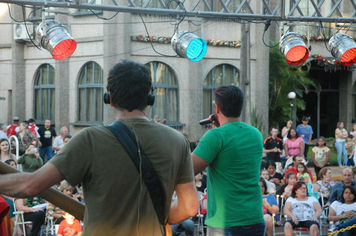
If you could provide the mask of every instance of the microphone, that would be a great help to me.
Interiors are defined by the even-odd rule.
[[[211,124],[215,119],[216,121],[216,118],[214,114],[212,115],[211,116],[211,120],[209,117],[201,120],[199,122],[200,125],[204,125]]]

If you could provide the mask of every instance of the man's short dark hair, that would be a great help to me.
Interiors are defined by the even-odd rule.
[[[123,60],[117,64],[109,71],[107,90],[109,91],[111,99],[115,108],[118,109],[125,109],[130,112],[136,109],[143,111],[147,105],[148,96],[152,86],[152,82],[151,75],[149,68],[144,65],[143,64],[128,60]]]
[[[235,118],[240,117],[243,105],[244,99],[244,95],[242,91],[239,87],[231,85],[227,85],[229,86],[221,86],[217,88],[214,92],[215,96],[215,104],[219,106],[220,109],[224,116],[229,117],[233,117]]]

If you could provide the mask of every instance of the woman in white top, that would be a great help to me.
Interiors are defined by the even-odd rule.
[[[290,119],[288,122],[287,120],[286,126],[282,128],[282,130],[281,134],[283,138],[283,144],[287,139],[287,137],[288,131],[292,128],[293,124],[293,123]]]
[[[290,219],[285,222],[284,228],[284,232],[286,236],[293,236],[293,229],[297,227],[305,227],[309,228],[310,236],[319,236],[319,225],[317,221],[320,216],[322,211],[319,203],[315,197],[309,197],[307,187],[304,182],[299,181],[293,186],[291,197],[288,198],[285,204],[284,210],[284,214]]]
[[[337,125],[337,127],[335,131],[335,140],[336,138],[335,146],[337,151],[337,155],[338,163],[339,167],[346,166],[347,164],[348,157],[347,156],[347,152],[345,146],[346,143],[345,140],[348,136],[346,129],[344,129],[344,123],[342,122],[338,122]],[[341,161],[341,155],[345,155],[344,156],[343,164]]]
[[[341,201],[335,201],[330,205],[329,212],[328,220],[336,222],[336,230],[339,230],[347,227],[356,224],[356,191],[354,187],[352,186],[347,186],[343,189],[341,197]],[[356,233],[356,229],[351,229],[339,234],[339,235],[344,236],[355,235]]]

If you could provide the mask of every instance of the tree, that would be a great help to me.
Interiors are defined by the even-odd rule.
[[[283,56],[279,51],[279,47],[275,47],[270,50],[269,73],[269,127],[285,125],[286,121],[290,119],[290,102],[288,98],[288,92],[294,91],[297,95],[293,102],[294,106],[294,116],[296,113],[297,109],[305,110],[305,103],[303,100],[303,94],[309,92],[310,88],[315,88],[319,92],[321,87],[315,81],[308,77],[308,74],[311,66],[309,62],[304,66],[293,68],[288,64]]]

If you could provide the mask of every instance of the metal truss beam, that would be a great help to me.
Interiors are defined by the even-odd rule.
[[[271,0],[252,0],[254,1],[261,1],[262,4],[257,4],[263,9],[254,9],[254,5],[251,5],[251,0],[241,0],[239,5],[234,6],[234,1],[230,0],[195,0],[190,9],[184,9],[184,0],[180,0],[180,4],[174,9],[170,9],[170,4],[166,4],[166,1],[159,0],[145,0],[137,6],[136,0],[127,0],[126,6],[120,5],[116,0],[112,0],[113,5],[97,4],[93,4],[91,0],[89,3],[81,3],[81,0],[67,1],[19,0],[0,0],[1,3],[20,4],[40,7],[65,8],[71,8],[104,11],[150,14],[173,16],[171,15],[190,17],[213,19],[246,20],[264,20],[271,19],[277,21],[324,22],[345,23],[352,23],[356,22],[356,5],[355,0],[348,0],[353,8],[347,10],[354,11],[348,16],[344,16],[339,8],[343,0],[331,0],[331,10],[323,15],[321,10],[326,0],[322,0],[317,4],[315,0],[308,0],[308,5],[315,9],[309,14],[304,8],[307,0],[292,0],[288,10],[286,6],[285,0],[278,0],[274,8],[271,7]],[[161,8],[151,8],[147,7],[154,1],[156,1],[156,5],[160,4]],[[208,3],[213,4],[220,6],[219,9],[215,9]]]

